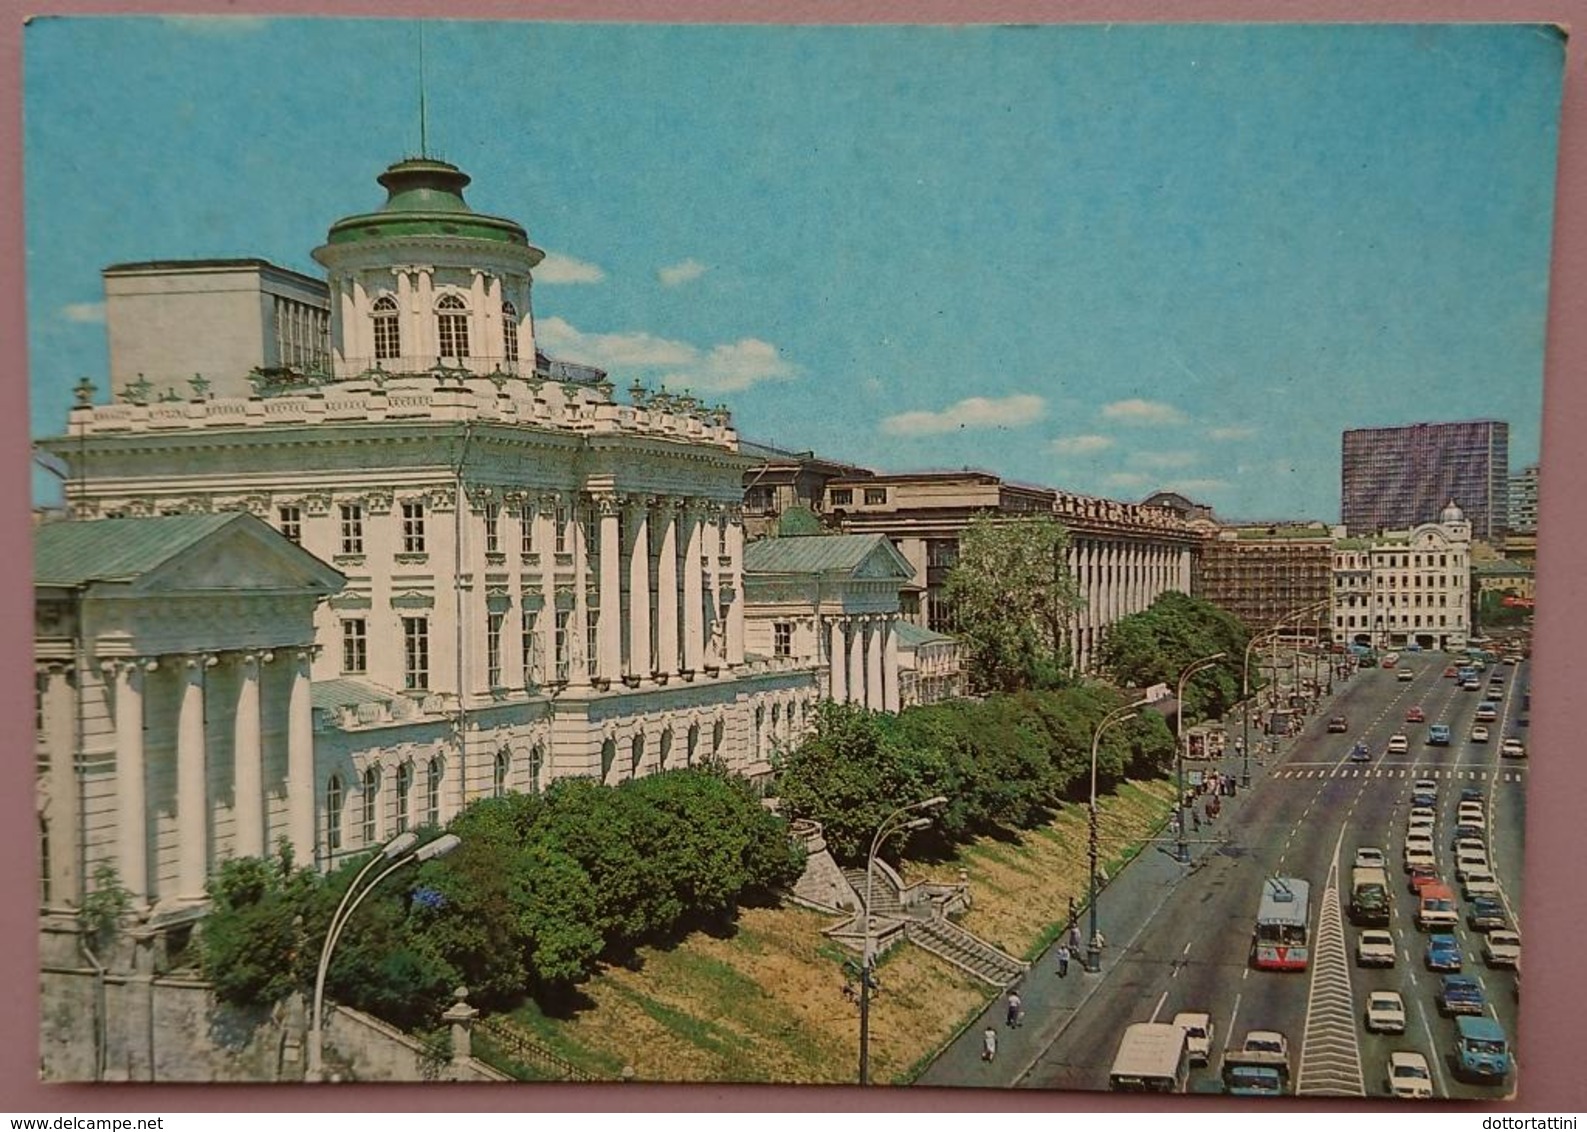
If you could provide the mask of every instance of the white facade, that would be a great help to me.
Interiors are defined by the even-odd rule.
[[[1331,614],[1335,640],[1381,648],[1397,648],[1414,642],[1424,648],[1457,649],[1466,646],[1471,604],[1471,530],[1460,509],[1451,503],[1441,514],[1440,521],[1370,539],[1344,539],[1337,543],[1333,555],[1333,593]]]

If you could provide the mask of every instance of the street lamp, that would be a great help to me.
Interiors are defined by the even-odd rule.
[[[1188,862],[1189,857],[1185,834],[1186,816],[1184,778],[1184,758],[1187,741],[1183,725],[1183,703],[1185,686],[1190,676],[1213,666],[1225,657],[1225,653],[1219,652],[1194,661],[1184,669],[1179,678],[1176,691],[1176,778],[1177,786],[1176,809],[1176,858],[1182,863]]]
[[[860,977],[860,1034],[858,1084],[869,1085],[869,1001],[874,979],[875,950],[872,923],[872,902],[875,861],[882,846],[888,838],[898,833],[930,826],[932,819],[923,815],[904,820],[910,814],[939,807],[947,803],[947,797],[940,795],[903,806],[888,815],[880,824],[873,838],[867,859],[863,923],[864,936]]]
[[[1265,642],[1276,644],[1283,626],[1292,619],[1303,617],[1306,613],[1316,611],[1320,613],[1331,604],[1330,598],[1291,611],[1280,618],[1269,629],[1252,637],[1246,648],[1242,669],[1242,788],[1250,787],[1250,707],[1249,669],[1252,650]],[[1273,669],[1273,684],[1271,690],[1274,708],[1277,709],[1277,669]]]
[[[1097,792],[1098,762],[1101,737],[1107,728],[1134,718],[1141,708],[1160,699],[1161,695],[1148,695],[1136,701],[1113,710],[1103,717],[1094,731],[1091,752],[1088,853],[1089,863],[1089,936],[1083,960],[1085,970],[1094,973],[1100,969],[1100,953],[1098,927],[1098,881],[1099,837]]]
[[[413,832],[404,832],[393,838],[362,868],[344,894],[328,926],[316,974],[308,1052],[307,1074],[309,1081],[323,1080],[323,992],[331,956],[347,921],[366,897],[389,875],[408,864],[419,863],[445,855],[459,846],[460,838],[453,834],[445,834],[414,849],[418,837]],[[372,869],[383,862],[393,862],[366,885],[360,886]]]

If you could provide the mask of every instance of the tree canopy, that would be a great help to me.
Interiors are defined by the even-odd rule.
[[[964,657],[965,670],[971,690],[982,693],[1058,686],[1066,677],[1071,663],[1068,636],[1072,615],[1083,603],[1068,563],[1069,539],[1067,530],[1051,516],[1039,515],[1010,519],[983,513],[974,517],[959,538],[957,561],[948,575],[945,594]]]
[[[1218,664],[1197,674],[1186,684],[1186,714],[1198,718],[1221,715],[1239,701],[1241,690],[1242,664],[1250,633],[1237,617],[1210,603],[1174,590],[1161,594],[1147,610],[1125,616],[1107,628],[1100,651],[1100,663],[1118,685],[1144,688],[1163,682],[1174,688],[1184,670],[1195,661],[1221,652],[1225,655]]]

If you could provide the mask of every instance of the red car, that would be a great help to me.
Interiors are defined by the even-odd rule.
[[[1425,715],[1421,706],[1413,706],[1407,710],[1405,717],[1405,721],[1409,723],[1420,723],[1425,722]]]
[[[1424,887],[1440,883],[1436,873],[1433,868],[1426,866],[1413,866],[1410,872],[1408,884],[1411,892],[1419,896]]]
[[[1458,667],[1451,665],[1444,670],[1443,675],[1446,678],[1456,678],[1458,675]]]

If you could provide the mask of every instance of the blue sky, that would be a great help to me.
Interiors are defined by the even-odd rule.
[[[1016,479],[1127,499],[1175,486],[1233,516],[1338,518],[1340,431],[1351,427],[1490,417],[1510,422],[1512,467],[1537,459],[1562,42],[1531,27],[1247,27],[755,28],[455,22],[426,25],[429,151],[468,170],[475,209],[520,220],[549,257],[537,274],[536,319],[547,352],[728,403],[744,436],[891,470],[977,465]],[[101,268],[114,261],[253,255],[319,275],[309,255],[333,220],[379,204],[378,172],[419,149],[416,24],[402,21],[151,18],[36,20],[24,39],[25,158],[32,432],[59,434],[79,375],[106,384]]]

